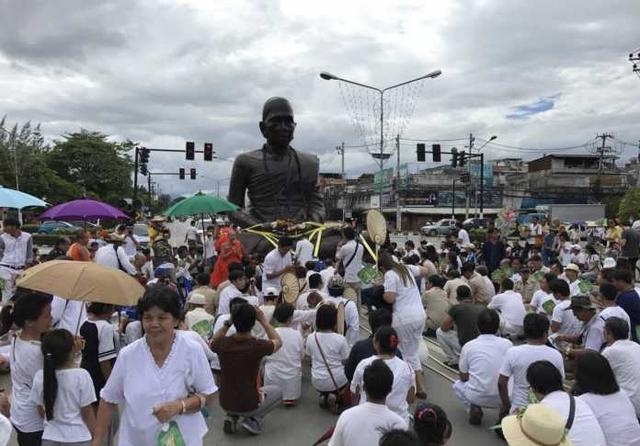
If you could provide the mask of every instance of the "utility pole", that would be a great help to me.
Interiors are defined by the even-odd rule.
[[[637,170],[636,187],[640,187],[640,139],[638,143],[638,147],[637,166]]]
[[[401,223],[402,215],[400,198],[400,138],[399,133],[396,137],[396,150],[397,154],[396,175],[396,192],[395,196],[396,200],[396,231],[401,231],[402,221]]]
[[[132,204],[136,202],[137,198],[138,190],[138,168],[139,156],[138,147],[135,147],[134,166],[134,188],[132,200]]]
[[[345,222],[346,204],[346,189],[345,166],[345,155],[344,151],[345,147],[345,143],[343,141],[340,146],[336,146],[336,150],[341,156],[341,179],[343,183],[342,190],[343,203],[342,206],[342,221]]]
[[[471,132],[469,138],[469,142],[468,153],[469,155],[467,165],[467,169],[471,179],[471,165],[473,157],[472,156],[473,146],[475,138]],[[465,219],[469,219],[470,197],[470,190],[471,180],[466,186],[466,193],[465,191],[466,198],[466,202]]]
[[[605,133],[596,136],[602,140],[601,146],[596,149],[596,153],[599,155],[598,166],[598,171],[595,188],[595,195],[597,200],[600,201],[602,200],[602,182],[601,178],[604,170],[604,162],[605,155],[611,154],[611,147],[606,145],[607,138],[613,138],[613,135]]]

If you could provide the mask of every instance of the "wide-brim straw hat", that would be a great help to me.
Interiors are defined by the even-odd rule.
[[[565,429],[566,422],[562,415],[550,407],[542,404],[533,404],[528,406],[524,414],[505,417],[502,421],[501,425],[503,434],[505,438],[510,446],[572,446]]]
[[[366,223],[367,230],[371,239],[378,245],[384,244],[387,234],[387,226],[386,221],[382,213],[377,210],[373,209],[367,212]]]

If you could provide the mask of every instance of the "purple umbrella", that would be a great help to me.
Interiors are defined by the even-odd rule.
[[[98,201],[85,198],[59,204],[49,209],[38,217],[41,220],[83,220],[100,218],[107,219],[128,219],[128,216],[118,209],[108,204]]]

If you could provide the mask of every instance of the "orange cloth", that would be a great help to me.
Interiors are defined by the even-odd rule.
[[[232,263],[241,263],[244,257],[244,251],[241,242],[234,238],[230,238],[232,233],[230,229],[225,228],[220,231],[215,247],[218,254],[214,269],[210,281],[211,287],[215,289],[221,283],[228,279],[228,266]]]
[[[70,246],[70,247],[67,253],[67,256],[74,260],[79,261],[91,261],[90,251],[84,246],[76,242]]]

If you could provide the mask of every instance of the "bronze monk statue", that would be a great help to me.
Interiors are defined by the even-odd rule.
[[[272,97],[265,102],[259,127],[267,142],[260,149],[240,154],[235,160],[232,171],[229,189],[228,200],[243,208],[231,214],[232,221],[243,227],[279,220],[289,220],[297,222],[310,221],[323,222],[325,213],[323,198],[318,188],[319,161],[317,156],[295,150],[290,144],[293,139],[296,125],[292,108],[288,100],[280,97]],[[245,192],[248,192],[249,205],[245,207]]]

